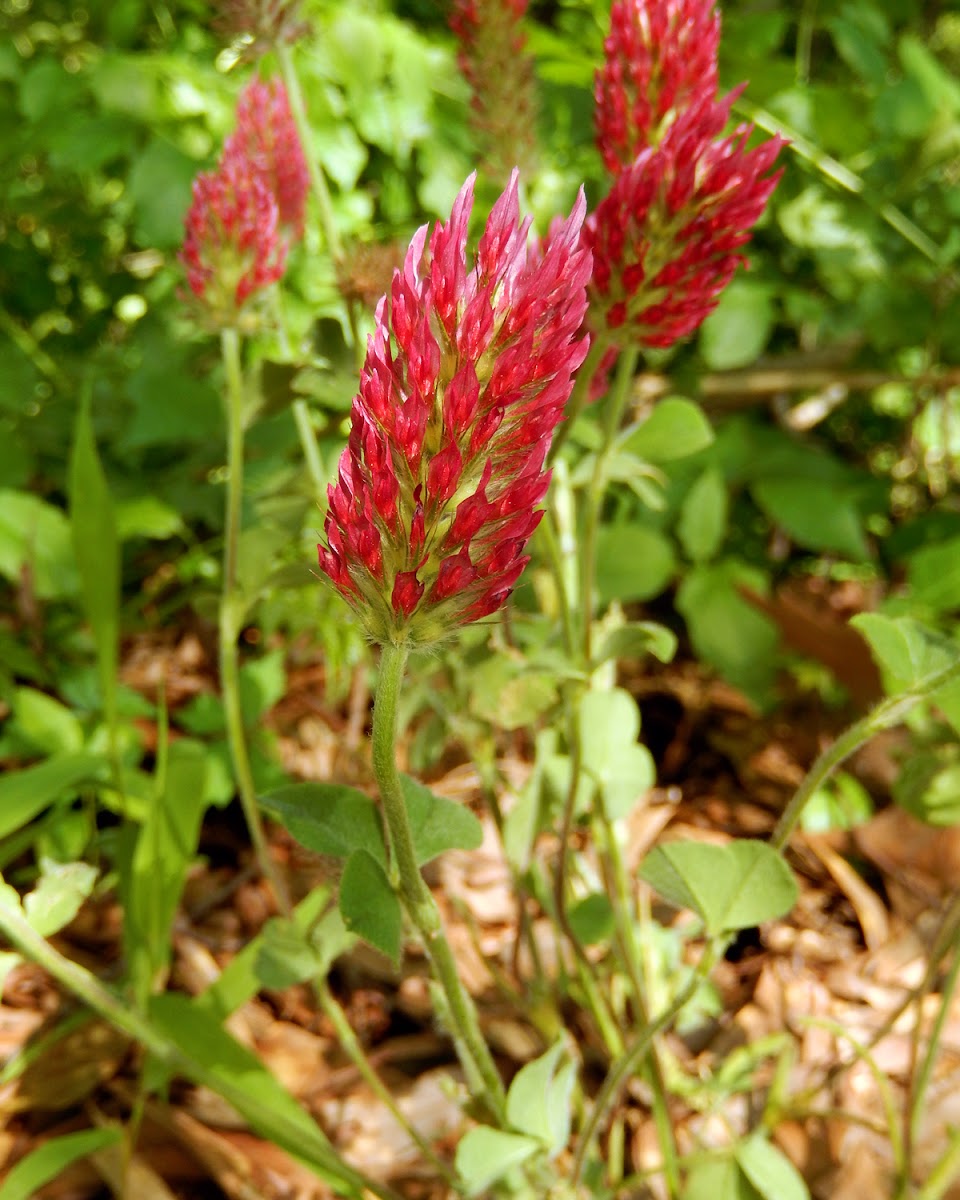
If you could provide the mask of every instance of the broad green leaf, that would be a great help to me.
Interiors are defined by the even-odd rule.
[[[401,775],[401,785],[406,802],[418,864],[423,865],[448,849],[476,849],[482,844],[483,828],[476,816],[466,806],[435,794],[410,776]]]
[[[25,913],[33,929],[44,937],[49,937],[70,923],[93,890],[97,877],[97,868],[83,862],[61,863],[46,859],[42,865],[42,873],[34,889],[25,896],[23,903]]]
[[[670,629],[655,622],[643,621],[628,623],[610,631],[604,638],[594,657],[594,665],[597,666],[610,659],[642,658],[649,654],[664,663],[672,661],[677,649],[677,637]]]
[[[597,892],[586,896],[571,905],[567,914],[569,925],[580,942],[586,945],[594,945],[609,938],[614,933],[614,914],[610,899],[606,894]]]
[[[129,968],[138,997],[144,1005],[160,973],[168,963],[171,950],[171,928],[188,869],[197,849],[200,825],[205,808],[206,750],[200,743],[181,738],[169,747],[163,790],[148,811],[146,819],[139,832],[129,866],[129,875],[125,889],[124,938]]]
[[[766,843],[740,838],[724,847],[695,841],[668,842],[654,848],[643,862],[641,877],[666,899],[679,907],[691,909],[702,917],[709,936],[751,927],[786,914],[796,901],[798,891],[795,878],[781,857]]]
[[[570,1134],[571,1114],[571,1099],[577,1071],[575,1061],[570,1057],[568,1048],[563,1041],[558,1041],[540,1057],[524,1065],[513,1079],[507,1094],[507,1118],[513,1129],[538,1139],[544,1144],[550,1156],[557,1154],[566,1146]]]
[[[120,549],[111,495],[98,453],[93,431],[88,393],[81,403],[76,423],[69,473],[70,517],[73,547],[80,579],[80,587],[85,613],[94,634],[104,711],[109,722],[115,717],[116,704],[120,587]]]
[[[960,762],[952,761],[944,765],[945,747],[938,753],[912,753],[903,764],[900,774],[894,783],[892,790],[896,803],[919,819],[935,826],[949,827],[960,823]]]
[[[4,837],[25,825],[57,799],[69,793],[79,785],[97,780],[108,766],[105,756],[82,752],[74,754],[59,755],[40,764],[12,772],[0,779],[0,837]]]
[[[670,462],[696,453],[710,445],[714,435],[709,422],[698,405],[684,398],[666,398],[656,404],[650,416],[637,428],[628,432],[618,448],[636,455],[648,462],[655,463]]]
[[[346,928],[340,910],[332,908],[310,928],[304,928],[303,920],[277,918],[267,923],[262,932],[262,939],[255,966],[256,976],[266,988],[280,990],[311,979],[324,977],[334,961],[353,946],[356,939]]]
[[[751,280],[738,278],[733,281],[723,293],[717,307],[702,324],[699,336],[700,351],[708,367],[718,371],[743,367],[755,362],[767,345],[774,323],[775,315],[772,286]]]
[[[455,1167],[464,1183],[466,1197],[480,1197],[491,1185],[543,1148],[538,1139],[502,1131],[485,1126],[478,1126],[467,1133],[458,1144],[455,1157]]]
[[[390,884],[380,863],[365,850],[360,849],[353,852],[348,859],[340,882],[339,907],[346,927],[386,955],[395,965],[399,967],[402,941],[402,914],[399,899]]]
[[[686,621],[693,646],[698,656],[719,670],[731,682],[745,691],[759,704],[769,703],[777,667],[776,654],[779,638],[776,626],[743,598],[737,587],[742,581],[762,591],[762,577],[733,561],[722,561],[715,564],[699,566],[688,572],[678,588],[676,604]]]
[[[941,543],[923,547],[910,557],[908,569],[908,579],[913,596],[917,601],[938,613],[945,610],[950,611],[960,608],[960,538],[953,538]]]
[[[15,690],[13,701],[14,714],[10,726],[12,731],[35,752],[51,754],[79,752],[84,744],[83,726],[74,711],[65,704],[42,691],[27,687],[22,687]]]
[[[815,483],[809,479],[783,479],[765,478],[752,486],[753,497],[774,523],[779,525],[796,541],[805,548],[817,551],[836,552],[857,560],[868,558],[869,552],[859,512],[848,488],[827,483]]]
[[[71,540],[69,523],[61,510],[33,495],[0,488],[0,575],[15,583],[20,580],[24,571],[29,571],[36,594],[40,599],[57,599],[75,595],[80,585]]]
[[[118,1129],[106,1128],[85,1130],[53,1138],[34,1149],[18,1162],[6,1175],[0,1187],[0,1200],[32,1200],[46,1183],[53,1181],[69,1166],[78,1160],[119,1141],[122,1135]]]
[[[736,1162],[730,1157],[708,1159],[695,1165],[690,1171],[682,1196],[682,1200],[757,1200],[756,1192],[745,1178]]]
[[[608,817],[614,821],[626,815],[640,796],[655,783],[655,768],[649,751],[637,742],[640,726],[639,710],[633,697],[623,689],[614,689],[606,692],[589,691],[582,698],[579,712],[582,764],[584,771],[600,789]]]
[[[597,588],[602,601],[637,601],[651,599],[665,589],[674,575],[675,559],[672,543],[655,529],[636,524],[602,525],[597,540]]]
[[[287,785],[260,797],[260,804],[301,844],[315,853],[347,858],[356,850],[364,850],[385,867],[386,859],[380,819],[375,803],[358,789],[336,784],[312,782]]]
[[[945,669],[960,658],[960,644],[907,617],[893,618],[877,614],[860,614],[850,621],[866,638],[874,656],[883,673],[887,692],[892,695],[920,684],[929,677]],[[960,680],[955,680],[934,693],[929,697],[941,710],[954,729],[960,734]]]
[[[267,985],[260,972],[261,954],[270,952],[266,949],[274,919],[266,924],[261,932],[233,956],[219,977],[193,1001],[195,1006],[220,1023]],[[295,908],[290,922],[301,938],[306,938],[321,915],[330,898],[329,890],[321,886],[313,889]],[[321,951],[325,945],[321,938]]]
[[[707,561],[714,557],[723,543],[727,529],[728,507],[728,490],[721,472],[714,466],[704,471],[695,482],[683,501],[677,526],[677,535],[688,557],[695,563]]]
[[[245,663],[240,672],[240,690],[242,707],[245,723],[250,727],[283,697],[287,689],[287,680],[285,662],[285,653],[282,648]]]
[[[735,1155],[738,1164],[746,1177],[764,1200],[810,1200],[810,1193],[801,1175],[786,1156],[760,1133],[755,1133],[737,1144]]]
[[[298,1161],[305,1163],[326,1179],[347,1188],[345,1196],[360,1197],[363,1179],[341,1160],[320,1128],[269,1071],[258,1057],[235,1040],[208,1012],[182,994],[169,992],[150,998],[149,1018],[161,1034],[191,1062],[190,1079],[210,1087],[230,1102],[257,1133],[282,1147]]]

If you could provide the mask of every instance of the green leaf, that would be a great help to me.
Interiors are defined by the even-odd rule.
[[[183,218],[190,202],[191,186],[199,165],[178,150],[168,138],[157,136],[134,158],[127,180],[127,192],[135,207],[137,239],[145,246],[163,249],[177,247],[183,238]]]
[[[579,711],[582,763],[584,771],[595,783],[602,794],[607,815],[612,821],[627,815],[642,794],[652,786],[655,780],[655,768],[649,751],[637,742],[640,725],[639,711],[633,697],[622,688],[605,692],[589,691],[582,698]]]
[[[347,858],[357,850],[364,850],[384,867],[387,862],[379,814],[375,803],[358,789],[336,784],[312,782],[287,785],[260,797],[260,803],[298,842],[315,853]]]
[[[245,724],[252,725],[281,699],[287,690],[287,680],[285,664],[286,654],[281,648],[244,664],[240,671],[240,685],[241,701]]]
[[[15,583],[20,580],[25,570],[30,572],[35,593],[39,599],[57,599],[75,595],[78,589],[78,576],[71,543],[69,524],[62,511],[35,496],[6,489],[0,489],[0,575]]]
[[[94,633],[104,712],[109,723],[113,720],[116,708],[120,583],[120,550],[111,496],[95,443],[88,394],[82,400],[77,418],[69,470],[70,517],[72,541],[80,579],[80,587],[85,613]]]
[[[883,672],[886,691],[892,695],[921,684],[929,677],[945,669],[960,658],[960,645],[908,617],[892,618],[877,614],[861,614],[851,619],[851,624],[866,637],[874,657]],[[929,699],[937,704],[954,729],[960,734],[960,680],[955,680],[930,695]]]
[[[386,955],[395,966],[399,966],[402,941],[402,914],[399,899],[390,884],[380,863],[365,850],[360,849],[353,852],[348,859],[340,882],[339,907],[346,927]]]
[[[644,861],[640,876],[666,899],[679,907],[691,909],[702,918],[709,936],[751,927],[786,914],[796,902],[798,891],[794,876],[780,856],[766,843],[740,838],[724,847],[695,841],[669,842],[654,848]]]
[[[606,635],[594,657],[593,665],[597,666],[610,659],[642,658],[650,653],[662,663],[669,663],[674,657],[677,647],[677,637],[670,629],[654,621],[630,622],[612,630]]]
[[[38,765],[21,769],[0,779],[0,837],[4,837],[24,826],[46,807],[81,784],[96,781],[108,764],[105,756],[82,752],[54,757]]]
[[[942,543],[923,547],[909,558],[908,579],[914,598],[937,613],[960,608],[960,538],[952,538]]]
[[[565,1147],[569,1138],[571,1121],[571,1097],[576,1078],[576,1066],[564,1041],[558,1041],[545,1053],[520,1069],[511,1083],[507,1096],[507,1118],[513,1128],[543,1142],[550,1156],[556,1155]]]
[[[205,746],[187,739],[181,739],[169,746],[163,790],[149,810],[139,833],[131,859],[125,893],[124,939],[130,972],[138,998],[144,1004],[170,958],[172,925],[189,866],[196,854],[200,825],[205,808],[207,757]]]
[[[708,367],[714,370],[727,370],[746,366],[756,361],[767,345],[775,319],[772,288],[768,285],[745,279],[735,279],[722,295],[717,307],[702,324],[699,336],[700,351]]]
[[[693,562],[698,563],[712,559],[720,549],[726,535],[728,515],[728,490],[722,474],[715,466],[704,471],[695,482],[683,501],[677,526],[677,535],[687,555]]]
[[[695,652],[701,659],[720,670],[728,680],[745,691],[760,705],[769,703],[777,668],[776,653],[780,635],[774,623],[750,605],[739,593],[738,584],[743,582],[762,591],[763,578],[732,560],[695,567],[683,578],[677,593],[676,604],[686,621]]]
[[[122,1135],[118,1129],[106,1128],[85,1130],[53,1138],[34,1149],[18,1162],[7,1174],[0,1187],[0,1200],[31,1200],[45,1184],[57,1178],[69,1166],[78,1160],[119,1141]]]
[[[483,839],[483,828],[477,817],[466,806],[435,794],[410,776],[401,775],[401,785],[407,806],[418,864],[423,865],[448,849],[472,850],[479,847]]]
[[[756,1133],[738,1143],[735,1153],[736,1160],[746,1177],[764,1200],[810,1200],[810,1193],[801,1175],[786,1156],[760,1133]]]
[[[22,687],[15,690],[13,702],[14,716],[9,730],[29,746],[31,751],[52,754],[60,752],[79,752],[83,746],[84,736],[82,724],[71,708],[44,692],[32,688]]]
[[[630,431],[617,447],[652,463],[670,462],[696,453],[710,445],[714,437],[712,428],[700,407],[691,401],[681,398],[667,398],[657,403],[649,417],[636,429]]]
[[[758,480],[751,489],[755,500],[773,521],[778,524],[803,547],[817,551],[836,552],[860,561],[869,556],[869,547],[866,541],[859,512],[848,488],[828,483],[815,483],[808,479],[769,479]]]
[[[615,927],[613,910],[609,897],[604,893],[597,892],[586,896],[571,905],[567,915],[570,927],[580,942],[587,946],[596,944],[605,940],[612,936]]]
[[[282,990],[297,983],[325,976],[333,962],[352,947],[356,939],[345,927],[341,912],[336,908],[332,908],[318,921],[307,928],[302,918],[288,919],[275,918],[264,927],[255,965],[256,978],[267,988]]]
[[[467,1133],[458,1144],[455,1157],[455,1167],[464,1183],[466,1197],[478,1197],[498,1180],[543,1148],[539,1140],[518,1134],[513,1134],[483,1126],[478,1126]]]
[[[695,1164],[690,1171],[683,1193],[682,1200],[757,1200],[756,1192],[744,1177],[736,1162],[732,1158],[724,1156]]]
[[[670,541],[654,529],[633,523],[601,526],[597,540],[597,588],[602,601],[638,601],[650,599],[663,591],[673,577],[675,566],[674,550]]]
[[[42,865],[42,873],[34,889],[24,897],[23,905],[25,913],[33,929],[44,937],[48,937],[62,929],[72,921],[92,891],[97,879],[97,868],[83,862],[63,863],[45,860]]]
[[[282,1147],[296,1159],[319,1172],[322,1178],[348,1188],[347,1196],[360,1197],[363,1180],[341,1160],[320,1128],[269,1071],[255,1054],[241,1045],[201,1006],[181,994],[168,992],[151,998],[148,1013],[151,1022],[191,1063],[190,1077],[196,1082],[209,1086],[230,1102],[257,1133]]]

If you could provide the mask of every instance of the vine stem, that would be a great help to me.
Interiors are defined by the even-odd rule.
[[[221,335],[221,347],[226,379],[225,402],[227,425],[227,477],[224,535],[223,573],[219,620],[219,650],[221,683],[228,742],[241,805],[260,870],[272,889],[281,912],[289,917],[291,909],[289,895],[270,853],[259,812],[246,738],[240,692],[238,641],[242,626],[245,604],[239,588],[238,564],[241,521],[244,453],[243,412],[244,389],[239,333],[234,329],[224,329]]]
[[[3,885],[0,896],[0,932],[21,953],[44,970],[68,991],[110,1024],[138,1042],[155,1060],[170,1070],[214,1091],[243,1112],[251,1114],[262,1132],[273,1139],[294,1145],[303,1142],[303,1129],[259,1100],[255,1091],[229,1081],[183,1052],[152,1025],[146,1016],[127,1006],[84,967],[61,954],[29,924],[10,888]],[[393,1191],[372,1181],[339,1160],[331,1146],[330,1161],[318,1162],[315,1155],[309,1156],[316,1166],[352,1189],[352,1195],[365,1189],[383,1200],[398,1200]]]
[[[374,709],[372,740],[373,767],[380,793],[399,897],[408,916],[419,933],[443,996],[457,1051],[468,1077],[479,1087],[478,1099],[498,1124],[505,1124],[506,1103],[503,1084],[481,1030],[476,1009],[460,978],[455,958],[444,932],[438,908],[418,866],[410,823],[396,762],[398,704],[408,653],[405,646],[383,645]]]

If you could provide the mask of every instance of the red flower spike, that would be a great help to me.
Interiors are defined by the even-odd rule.
[[[597,144],[608,170],[615,175],[633,162],[639,152],[658,143],[667,127],[686,109],[716,95],[718,84],[717,60],[721,20],[711,0],[615,0],[611,6],[610,31],[604,43],[605,60],[595,79],[595,116]]]
[[[744,125],[722,138],[733,95],[722,100],[704,99],[678,116],[665,132],[659,146],[641,152],[631,166],[623,170],[585,225],[584,239],[594,256],[590,311],[596,321],[598,313],[609,331],[629,326],[632,339],[648,346],[665,347],[695,330],[715,306],[744,256],[740,253],[782,174],[770,173],[783,142],[779,136],[747,149],[751,128]]]
[[[283,276],[288,246],[279,233],[279,214],[276,201],[261,176],[247,160],[234,156],[222,160],[216,171],[201,173],[193,183],[193,201],[185,219],[185,239],[179,258],[186,271],[188,287],[213,325],[226,327],[234,324],[247,302]]]
[[[403,267],[395,273],[390,303],[381,302],[351,416],[351,431],[336,483],[331,486],[319,561],[322,570],[357,611],[371,637],[380,643],[427,645],[447,637],[457,626],[490,614],[505,602],[528,560],[523,551],[542,514],[536,510],[550,481],[544,465],[549,443],[587,349],[587,339],[577,334],[584,320],[591,261],[579,238],[586,205],[582,191],[569,218],[556,222],[544,248],[527,242],[527,223],[520,221],[516,172],[488,219],[476,261],[467,266],[467,226],[473,201],[473,176],[463,186],[448,222],[433,228],[425,263],[426,229],[415,235]]]
[[[280,223],[296,237],[302,236],[310,183],[308,166],[284,85],[278,78],[265,82],[254,78],[242,92],[237,102],[237,127],[224,146],[224,160],[235,158],[247,161],[262,177],[271,191],[278,206]]]
[[[518,165],[527,173],[535,167],[536,153],[535,134],[538,108],[533,63],[526,51],[526,37],[522,29],[528,0],[454,0],[449,24],[459,42],[458,64],[472,91],[472,125],[482,160],[482,172],[498,182],[505,181],[514,165]]]

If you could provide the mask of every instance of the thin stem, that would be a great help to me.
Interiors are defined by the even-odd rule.
[[[931,673],[897,695],[883,700],[869,713],[851,726],[829,747],[817,759],[783,812],[770,840],[772,847],[778,851],[783,850],[800,819],[808,800],[825,782],[836,768],[860,747],[882,730],[901,723],[904,718],[916,705],[960,676],[960,655],[956,660],[937,671]]]
[[[448,1183],[453,1183],[455,1177],[449,1166],[439,1158],[429,1143],[403,1113],[393,1095],[380,1078],[367,1056],[343,1010],[334,997],[325,979],[318,979],[313,986],[319,1005],[333,1026],[339,1043],[363,1079],[410,1139],[414,1142],[425,1157]]]
[[[618,1099],[622,1088],[647,1056],[655,1038],[672,1025],[678,1015],[695,994],[702,981],[708,976],[723,949],[723,942],[709,945],[694,975],[669,1006],[643,1029],[618,1061],[613,1064],[594,1102],[591,1113],[581,1133],[574,1164],[572,1182],[575,1187],[581,1179],[586,1157],[601,1126],[605,1122]]]
[[[606,482],[605,477],[609,457],[622,421],[639,358],[639,350],[635,346],[621,354],[613,387],[608,396],[603,425],[603,440],[595,455],[593,472],[584,503],[584,534],[583,539],[581,597],[583,620],[583,660],[589,664],[592,654],[592,633],[595,577],[596,573],[596,546]]]
[[[264,1135],[285,1145],[303,1145],[303,1127],[290,1121],[269,1104],[259,1101],[255,1091],[234,1083],[186,1054],[152,1025],[148,1018],[127,1007],[88,970],[62,955],[31,927],[18,904],[5,896],[0,898],[0,933],[27,958],[39,966],[89,1008],[115,1027],[137,1041],[153,1058],[173,1072],[211,1089],[250,1117]],[[337,1178],[355,1194],[365,1188],[383,1200],[398,1200],[394,1191],[367,1178],[340,1160],[331,1146],[330,1158],[321,1160],[316,1152],[304,1148],[303,1157],[314,1164],[328,1177]]]
[[[503,1084],[481,1030],[476,1009],[460,978],[455,958],[444,933],[438,908],[418,866],[411,828],[396,763],[397,711],[408,651],[406,647],[385,645],[382,650],[374,712],[372,742],[373,766],[381,797],[399,895],[406,912],[420,935],[445,1001],[457,1050],[468,1076],[480,1081],[482,1086],[478,1098],[498,1125],[505,1123],[505,1096]]]
[[[219,620],[220,676],[229,747],[241,805],[261,872],[272,888],[278,905],[285,916],[290,914],[289,896],[270,853],[259,812],[246,738],[240,695],[238,640],[242,625],[244,602],[239,589],[238,566],[243,480],[244,441],[243,428],[243,380],[239,335],[235,329],[225,329],[220,338],[226,377],[225,403],[227,422],[227,477],[224,535],[223,576]]]
[[[311,481],[318,496],[322,496],[326,479],[314,428],[310,416],[309,406],[303,398],[293,401],[292,410],[304,458]]]
[[[329,188],[321,164],[312,149],[312,134],[306,110],[306,106],[291,48],[287,45],[279,45],[276,49],[293,116],[307,162],[313,192],[316,197],[322,230],[335,271],[343,265],[345,258],[343,245],[336,222]],[[363,348],[359,334],[355,301],[346,300],[346,309],[352,344],[358,357],[362,361]]]
[[[565,419],[556,431],[547,459],[547,465],[553,465],[566,441],[574,424],[586,405],[589,395],[589,388],[597,368],[604,355],[610,347],[610,343],[603,339],[594,338],[589,349],[587,356],[577,374],[572,393],[567,405]]]

